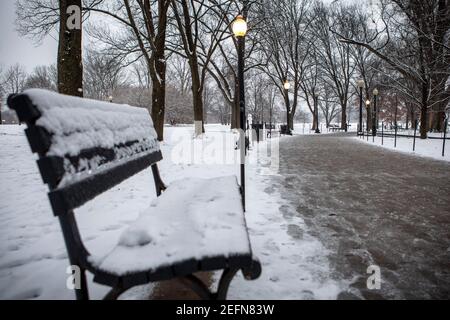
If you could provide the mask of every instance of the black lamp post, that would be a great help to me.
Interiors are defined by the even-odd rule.
[[[370,127],[370,117],[371,119],[370,110],[370,105],[371,103],[369,99],[367,99],[365,103],[366,103],[366,127],[367,135],[369,135]]]
[[[364,80],[359,80],[358,83],[360,97],[359,114],[359,115],[358,134],[362,134],[362,116],[363,100],[363,96]]]
[[[373,90],[373,94],[374,104],[372,115],[373,115],[372,132],[372,136],[376,136],[377,132],[377,97],[379,93],[377,89],[376,88]]]
[[[319,126],[319,121],[318,106],[318,102],[319,96],[317,93],[314,97],[314,103],[315,115],[316,121],[315,128],[315,133],[320,133]]]
[[[289,94],[290,84],[286,77],[283,84],[283,85],[285,93],[286,109],[286,118],[287,122],[286,127],[286,134],[288,135],[292,135],[290,127],[289,115],[290,111],[290,105]]]
[[[240,155],[241,159],[240,168],[241,189],[242,199],[242,205],[245,212],[245,158],[246,154],[245,131],[245,97],[244,74],[244,64],[245,36],[247,32],[247,22],[242,15],[237,16],[232,25],[232,29],[234,34],[237,39],[238,47],[238,73],[239,95],[240,117]]]

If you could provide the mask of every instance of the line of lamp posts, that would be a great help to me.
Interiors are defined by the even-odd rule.
[[[372,135],[376,137],[377,131],[378,120],[377,117],[377,97],[380,93],[376,87],[373,91],[373,98],[372,121]],[[358,135],[362,135],[363,133],[362,117],[363,99],[363,89],[365,85],[364,80],[358,80],[357,84],[360,91],[359,92],[360,97],[359,116],[358,131],[357,129]],[[368,98],[365,103],[368,111],[371,104],[371,102]],[[367,133],[369,133],[369,112],[367,112]],[[395,127],[397,126],[396,119],[395,121]]]

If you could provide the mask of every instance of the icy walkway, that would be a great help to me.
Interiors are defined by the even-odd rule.
[[[282,139],[280,150],[281,156],[281,173],[284,177],[284,197],[297,208],[296,214],[305,220],[313,236],[317,236],[331,252],[329,256],[335,279],[352,281],[350,289],[340,294],[338,298],[387,298],[450,299],[450,163],[398,153],[364,144],[344,135],[337,135],[305,136]],[[368,265],[378,265],[381,269],[381,290],[368,290],[366,286]],[[292,225],[290,229],[294,235],[302,228]]]

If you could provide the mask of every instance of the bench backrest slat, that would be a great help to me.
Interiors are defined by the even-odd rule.
[[[117,165],[78,182],[70,184],[64,187],[53,190],[49,193],[49,196],[53,211],[57,215],[62,214],[68,210],[74,209],[80,206],[135,174],[147,168],[154,163],[158,162],[162,159],[162,155],[160,151],[158,151],[129,161],[123,164]]]
[[[39,154],[38,165],[43,179],[50,189],[49,195],[55,215],[76,208],[131,176],[161,160],[162,158],[152,121],[146,109],[68,96],[38,89],[32,89],[8,99],[9,106],[16,111],[20,121],[27,123],[26,134],[32,151]]]

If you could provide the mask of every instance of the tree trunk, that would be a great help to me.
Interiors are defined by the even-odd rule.
[[[167,17],[167,13],[163,11],[162,2],[159,5],[159,14],[162,16],[159,22],[159,29],[155,41],[155,50],[153,53],[152,59],[148,62],[149,70],[152,80],[152,101],[151,114],[157,135],[158,141],[163,141],[164,137],[165,110],[166,96],[166,65],[165,52]],[[154,65],[154,69],[152,73],[152,63]]]
[[[443,111],[436,111],[433,113],[432,122],[430,128],[433,131],[438,132],[442,132],[443,130],[443,126],[445,118],[445,112]]]
[[[310,129],[315,130],[316,128],[316,122],[317,124],[316,117],[316,113],[314,112],[311,114],[313,115],[312,119],[313,123],[312,124],[312,128]]]
[[[341,114],[341,129],[346,129],[347,119],[347,106],[345,101],[341,106],[342,109]]]
[[[407,106],[406,119],[406,125],[405,129],[408,130],[409,128],[409,111]]]
[[[420,128],[420,138],[423,139],[427,139],[428,126],[427,115],[428,107],[427,103],[428,99],[428,84],[425,82],[423,82],[422,87],[422,99],[421,110],[420,123],[421,121]]]
[[[195,129],[195,136],[198,136],[205,132],[204,125],[203,104],[202,93],[198,91],[199,89],[198,87],[196,90],[194,85],[192,89],[193,91],[194,115]]]
[[[198,59],[195,51],[190,58],[189,63],[191,71],[192,83],[191,90],[192,88],[193,108],[194,114],[195,136],[199,136],[206,131],[204,130],[203,99],[203,86],[201,82],[200,75],[200,68],[198,63]]]
[[[288,122],[285,124],[288,125],[290,129],[290,125],[292,117],[290,105],[289,96],[285,91],[286,94],[284,94],[285,105],[287,114],[284,120]],[[284,122],[283,120],[282,122]]]
[[[289,125],[291,130],[294,130],[294,116],[291,112],[289,119]]]
[[[294,85],[295,91],[294,89],[294,93],[293,104],[291,109],[289,125],[292,131],[293,129],[294,131],[294,120],[297,107],[298,103],[298,86],[296,82]]]
[[[82,0],[59,0],[60,16],[60,23],[59,40],[57,64],[58,78],[58,91],[63,94],[82,97],[83,95],[83,76],[82,53],[82,27],[81,10]]]
[[[155,130],[157,134],[158,141],[163,141],[164,137],[163,132],[164,134],[164,128],[165,106],[165,84],[162,80],[161,83],[158,81],[153,81],[152,92],[152,101],[151,114],[154,125]],[[165,77],[165,70],[164,75]]]
[[[411,129],[416,129],[416,118],[417,118],[415,113],[412,110],[411,113]]]

